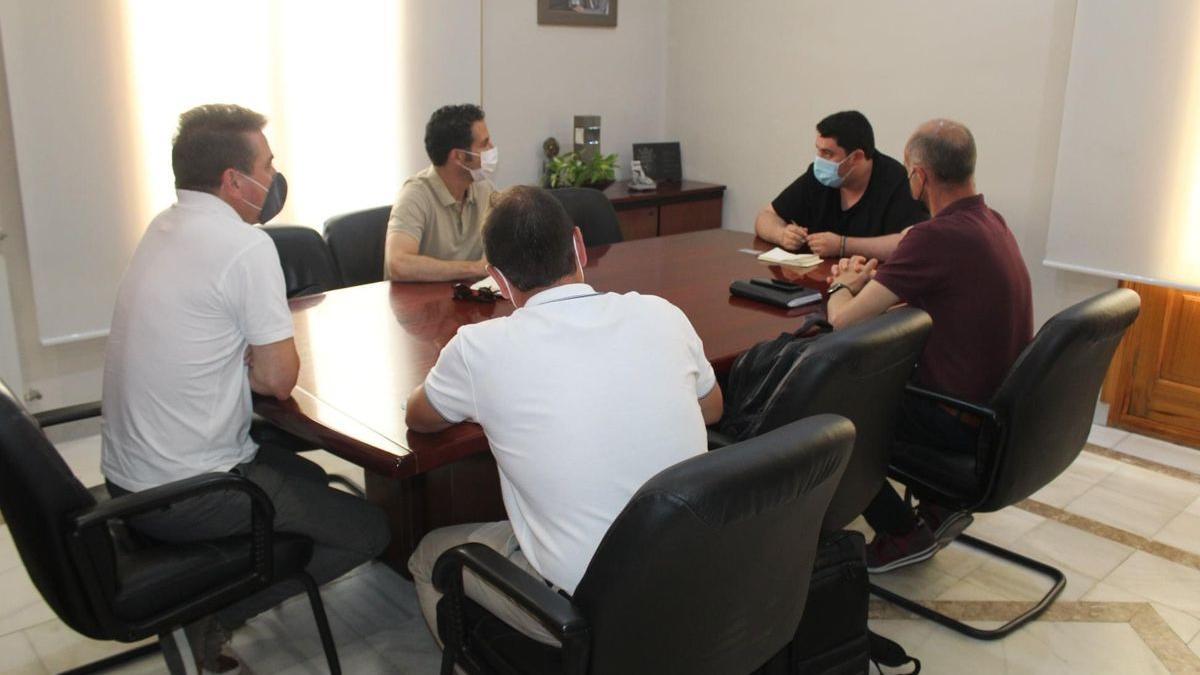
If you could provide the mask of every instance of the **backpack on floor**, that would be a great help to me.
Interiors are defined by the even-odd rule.
[[[914,667],[908,675],[914,675],[920,671],[920,662],[908,656],[900,645],[868,630],[869,581],[865,561],[865,540],[860,532],[844,530],[823,535],[820,542],[803,615],[790,648],[788,675],[858,675],[869,672],[869,664],[897,667],[911,663]]]
[[[840,531],[823,535],[819,544],[803,615],[792,641],[757,671],[753,675],[862,675],[869,672],[870,665],[896,667],[912,664],[913,668],[907,675],[916,675],[922,669],[919,660],[908,656],[900,645],[868,630],[869,587],[864,554],[865,541],[862,534],[854,531]]]
[[[756,433],[768,403],[792,367],[811,343],[833,329],[823,315],[815,314],[809,316],[797,331],[790,333],[782,333],[775,339],[758,343],[736,358],[731,369],[724,393],[724,410],[718,429],[720,433],[737,441],[745,440]]]

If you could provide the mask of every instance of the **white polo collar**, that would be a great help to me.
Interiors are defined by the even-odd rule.
[[[186,208],[202,210],[234,219],[240,223],[244,223],[241,217],[232,206],[217,196],[207,192],[193,190],[177,189],[177,205]]]
[[[577,297],[583,297],[597,295],[596,291],[587,283],[573,283],[553,287],[539,292],[526,301],[525,306],[529,307],[541,305],[557,301],[571,299]]]

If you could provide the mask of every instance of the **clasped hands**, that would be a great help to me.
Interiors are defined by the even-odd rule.
[[[827,283],[840,282],[854,294],[858,294],[875,275],[879,261],[873,258],[869,260],[862,256],[856,255],[849,258],[843,258],[831,268],[830,275],[827,279]]]

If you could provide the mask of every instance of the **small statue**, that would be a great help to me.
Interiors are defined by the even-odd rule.
[[[542,187],[550,187],[550,178],[551,164],[555,158],[559,156],[560,148],[558,141],[553,137],[548,137],[543,143],[542,148],[546,159],[543,163],[542,170]]]

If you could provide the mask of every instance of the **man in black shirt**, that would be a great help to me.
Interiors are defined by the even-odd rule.
[[[905,229],[930,217],[926,208],[911,197],[904,165],[875,149],[873,130],[865,116],[855,110],[831,114],[817,124],[816,157],[805,172],[757,214],[755,229],[759,237],[789,250],[798,250],[805,246],[825,259],[856,255],[884,260],[894,251]]]

